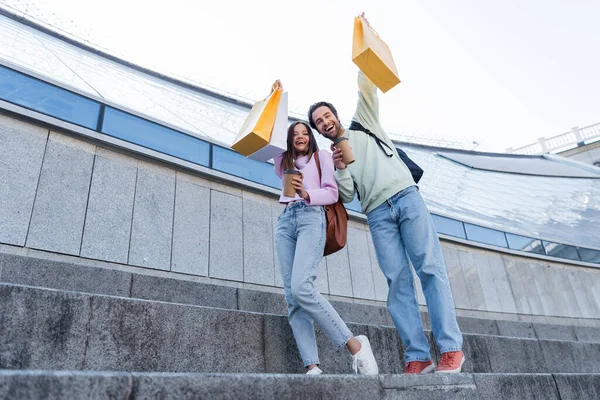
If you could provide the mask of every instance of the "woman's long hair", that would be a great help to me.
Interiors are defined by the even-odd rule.
[[[308,150],[307,154],[309,161],[312,155],[320,150],[319,149],[314,134],[310,126],[306,122],[302,121],[296,121],[289,126],[287,134],[287,151],[283,155],[283,169],[296,169],[295,165],[295,161],[298,156],[295,150],[294,145],[294,130],[297,125],[301,124],[305,126],[308,132],[309,142]]]

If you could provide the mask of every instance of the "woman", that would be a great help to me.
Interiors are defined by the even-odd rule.
[[[287,136],[287,151],[275,159],[275,173],[283,180],[285,170],[296,169],[302,173],[293,177],[293,185],[297,194],[292,198],[282,194],[279,201],[286,206],[277,223],[275,242],[284,285],[285,296],[288,306],[288,318],[305,367],[310,375],[317,375],[323,373],[320,368],[313,321],[317,323],[326,335],[339,347],[346,346],[352,355],[354,373],[373,375],[378,374],[378,368],[368,338],[362,335],[354,337],[346,325],[328,301],[316,290],[314,283],[318,266],[322,258],[326,239],[326,218],[323,206],[335,203],[338,199],[338,192],[331,155],[324,151],[319,151],[313,132],[307,123],[298,121],[290,125]],[[320,180],[314,157],[319,157],[322,175]],[[273,84],[273,90],[281,88],[281,82],[277,81]]]

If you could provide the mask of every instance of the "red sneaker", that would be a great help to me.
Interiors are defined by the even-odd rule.
[[[464,353],[460,351],[454,351],[443,353],[441,356],[440,362],[436,370],[436,373],[460,373],[465,360]]]
[[[432,373],[435,368],[435,366],[431,360],[426,362],[418,361],[412,361],[407,363],[404,374],[419,374]]]

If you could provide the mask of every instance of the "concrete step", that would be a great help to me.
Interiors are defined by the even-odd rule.
[[[290,327],[285,316],[102,295],[89,294],[0,283],[0,369],[94,370],[160,372],[304,373]],[[463,371],[481,373],[600,373],[600,344],[579,342],[500,337],[491,335],[464,334],[464,349],[467,359]],[[382,374],[396,374],[403,370],[403,347],[393,327],[362,324],[348,324],[355,335],[364,334],[369,337]],[[351,373],[350,357],[345,349],[336,348],[318,329],[317,334],[322,369],[330,374]],[[432,345],[433,354],[439,359],[439,351]]]
[[[348,375],[322,375],[314,378],[300,375],[266,374],[208,374],[186,373],[132,373],[64,371],[5,371],[0,371],[0,399],[79,399],[84,398],[92,400],[109,399],[215,399],[340,399],[348,400],[355,399],[450,399],[499,399],[503,400],[544,399],[600,399],[600,375],[584,374],[475,374],[441,375],[432,374],[418,376],[394,375],[382,375],[375,377]]]
[[[283,295],[279,293],[249,289],[238,287],[203,283],[193,280],[180,279],[84,265],[76,262],[63,262],[34,257],[0,253],[0,282],[80,292],[186,304],[279,315],[286,315],[287,309]],[[591,326],[567,325],[473,318],[458,316],[458,323],[463,333],[481,334],[522,338],[600,343],[600,328]],[[385,306],[343,301],[330,301],[345,321],[362,324],[389,326],[393,326]],[[428,314],[423,311],[422,316],[425,329],[430,329]]]
[[[357,399],[428,399],[437,400],[470,399],[474,400],[497,399],[505,400],[542,399],[548,400],[593,399],[600,398],[600,374],[469,374],[447,375],[431,374],[419,376],[393,375],[383,375],[372,377],[349,375],[328,375],[314,376],[274,374],[209,374],[187,373],[132,373],[64,371],[20,371],[0,370],[0,399],[88,399],[92,400],[111,399],[215,399],[342,399],[346,400]]]

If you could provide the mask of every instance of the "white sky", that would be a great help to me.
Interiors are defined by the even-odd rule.
[[[336,105],[343,121],[349,121],[354,110],[356,98],[356,68],[351,59],[353,17],[362,11],[392,50],[402,83],[385,94],[380,94],[380,113],[383,126],[388,132],[466,143],[476,139],[480,144],[478,150],[499,151],[528,144],[543,136],[552,136],[569,131],[572,126],[583,127],[600,121],[600,0],[496,0],[409,0],[367,1],[345,0],[318,1],[314,0],[196,1],[172,0],[155,4],[148,1],[129,0],[92,2],[67,0],[23,1],[0,1],[4,3],[33,3],[49,21],[65,21],[65,29],[85,31],[90,40],[136,63],[179,75],[254,100],[267,96],[273,79],[280,78],[289,94],[291,110],[304,115],[309,105],[318,100],[327,100]]]

